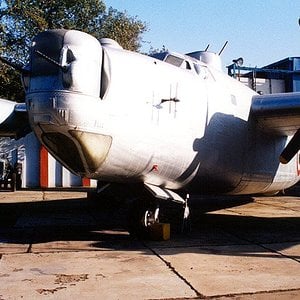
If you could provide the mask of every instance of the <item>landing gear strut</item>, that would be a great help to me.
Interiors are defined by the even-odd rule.
[[[191,230],[190,217],[190,210],[188,205],[189,195],[187,193],[184,205],[184,210],[182,224],[182,230],[181,228],[182,233],[187,232],[189,232]]]

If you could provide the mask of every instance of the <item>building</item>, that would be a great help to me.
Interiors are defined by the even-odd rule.
[[[86,178],[82,178],[73,174],[64,167],[57,161],[53,157],[39,142],[33,133],[27,134],[27,136],[16,141],[12,140],[10,144],[3,148],[2,155],[6,155],[12,165],[20,162],[22,166],[22,188],[42,188],[65,187],[95,187],[97,182]]]
[[[244,67],[239,63],[237,63],[243,59],[234,60],[233,64],[227,67],[228,69],[228,74],[233,77],[247,85],[259,93],[264,94],[268,94],[286,92],[300,92],[300,57],[289,57],[261,68]]]

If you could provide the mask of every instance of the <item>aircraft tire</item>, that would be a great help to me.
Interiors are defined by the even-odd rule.
[[[130,206],[128,214],[128,230],[129,232],[132,236],[144,239],[148,239],[149,237],[149,229],[146,225],[148,216],[153,215],[155,210],[155,207],[148,201],[137,199],[130,204]]]

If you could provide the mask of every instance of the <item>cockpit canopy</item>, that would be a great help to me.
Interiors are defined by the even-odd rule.
[[[174,52],[167,51],[163,52],[159,52],[152,55],[150,56],[160,60],[168,63],[177,67],[188,70],[193,70],[193,66],[196,62],[194,59],[186,57],[184,55]]]
[[[190,53],[183,55],[175,52],[165,51],[150,55],[150,56],[178,67],[188,70],[194,71],[198,74],[200,73],[200,69],[203,63],[212,67],[216,69],[221,70],[222,69],[220,56],[215,53],[207,51],[198,51]]]

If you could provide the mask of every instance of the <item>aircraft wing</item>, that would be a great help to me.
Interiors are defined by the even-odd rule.
[[[17,139],[23,137],[28,134],[31,130],[28,119],[28,115],[25,103],[19,103],[7,100],[0,99],[0,136],[5,137],[9,137]]]
[[[285,136],[293,136],[291,140],[281,154],[280,159],[281,163],[288,163],[291,159],[300,149],[300,95],[299,91],[294,93],[282,93],[266,95],[257,95],[253,97],[250,116],[261,129],[270,133]]]
[[[253,97],[251,109],[251,117],[253,117],[257,124],[261,129],[275,134],[288,136],[290,135],[294,135],[296,131],[300,128],[300,93],[282,93],[266,95],[258,95]]]

